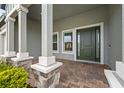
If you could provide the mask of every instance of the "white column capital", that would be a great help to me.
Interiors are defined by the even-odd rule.
[[[25,7],[21,5],[18,5],[17,9],[16,7],[17,12],[22,11],[26,13],[28,13],[28,9]]]
[[[15,22],[15,18],[9,17],[8,16],[5,20],[5,22],[6,22],[10,21]]]

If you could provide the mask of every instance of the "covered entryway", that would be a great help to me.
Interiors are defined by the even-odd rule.
[[[80,60],[86,60],[91,61],[100,62],[100,26],[95,26],[97,27],[93,27],[81,29],[77,30],[77,36],[76,34],[77,40],[76,38],[77,46],[77,59]]]

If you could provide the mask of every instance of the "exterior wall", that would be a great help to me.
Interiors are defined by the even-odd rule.
[[[74,60],[74,55],[72,54],[62,54],[62,30],[70,29],[72,28],[79,27],[87,25],[95,24],[97,23],[104,22],[104,63],[107,64],[108,60],[108,48],[107,43],[108,43],[107,41],[108,37],[107,39],[108,31],[108,8],[107,6],[104,6],[94,9],[91,10],[81,14],[70,17],[60,20],[55,21],[54,24],[54,30],[55,32],[59,32],[59,53],[55,54],[54,55],[58,58],[73,60]]]
[[[33,19],[28,19],[28,26],[27,24],[28,32],[27,34],[29,35],[27,36],[28,38],[27,41],[28,39],[27,45],[28,43],[27,47],[29,54],[34,57],[39,58],[37,57],[41,56],[41,25],[40,21],[32,20]]]
[[[41,54],[41,32],[40,28],[41,30],[40,26],[41,24],[39,23],[41,22],[33,19],[28,18],[27,25],[27,48],[28,50],[27,51],[29,52],[30,56],[32,56],[36,58],[38,58]],[[18,23],[16,19],[15,26],[15,49],[17,53],[18,49],[18,37],[17,39],[18,35]]]
[[[109,42],[111,46],[109,49],[109,64],[114,70],[115,68],[115,62],[117,61],[121,61],[122,59],[122,8],[121,6],[123,5],[109,5]]]

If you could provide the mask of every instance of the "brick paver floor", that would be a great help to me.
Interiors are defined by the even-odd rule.
[[[104,69],[110,69],[107,65],[95,64],[87,63],[71,61],[58,59],[57,61],[59,61],[63,63],[63,67],[62,65],[60,69],[61,74],[60,79],[60,84],[56,87],[59,88],[107,88],[109,87],[108,83],[104,74]],[[30,81],[33,87],[34,82],[32,77],[32,79]],[[32,63],[36,63],[38,61],[36,60]]]

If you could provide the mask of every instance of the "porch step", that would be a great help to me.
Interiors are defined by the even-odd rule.
[[[124,88],[123,83],[124,85],[124,83],[120,77],[118,76],[116,75],[118,74],[115,75],[116,72],[115,71],[107,70],[105,68],[104,72],[109,84],[111,88]]]
[[[124,81],[124,63],[119,61],[117,61],[116,64],[116,72],[120,78]]]

